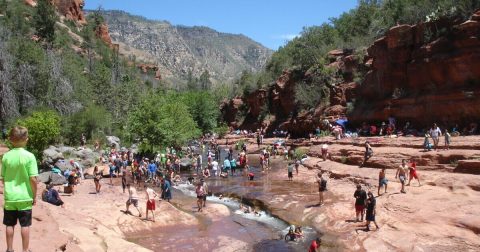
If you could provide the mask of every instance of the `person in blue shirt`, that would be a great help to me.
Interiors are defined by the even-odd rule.
[[[236,169],[237,165],[236,161],[237,162],[235,158],[231,158],[233,159],[230,159],[231,175],[234,176],[232,175],[236,174]]]
[[[148,166],[148,170],[149,180],[153,180],[155,178],[156,174],[157,168],[156,164],[152,160]]]
[[[230,171],[231,165],[230,160],[226,159],[224,161],[224,171],[228,173],[229,169]]]

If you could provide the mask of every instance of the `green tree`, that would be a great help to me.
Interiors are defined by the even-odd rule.
[[[206,69],[201,75],[199,79],[199,83],[202,90],[210,90],[212,85],[212,83],[210,79],[210,73]]]
[[[60,117],[55,111],[49,110],[44,111],[38,111],[34,112],[28,117],[17,120],[17,125],[23,126],[27,128],[29,132],[29,140],[27,145],[27,149],[31,151],[39,160],[42,154],[43,150],[56,141],[60,135]]]
[[[215,101],[215,97],[209,92],[204,91],[202,92],[190,92],[182,95],[183,103],[187,105],[190,113],[200,129],[205,133],[212,132],[217,126],[217,121],[219,117],[219,111],[217,102]]]
[[[104,107],[93,104],[90,104],[80,111],[66,118],[63,122],[63,128],[62,136],[66,138],[70,144],[75,144],[79,143],[81,133],[85,133],[88,140],[98,135],[104,135],[110,133],[112,126],[112,117],[109,111],[107,111]]]
[[[176,147],[180,147],[187,141],[199,136],[200,131],[188,110],[188,107],[173,95],[170,98],[168,94],[156,93],[143,98],[141,102],[131,114],[128,121],[130,132],[141,141],[142,148],[147,151],[151,151],[158,148],[172,145]]]
[[[57,14],[56,14],[54,6],[47,0],[39,0],[36,9],[33,19],[34,21],[34,26],[36,30],[36,35],[37,35],[48,43],[52,43],[55,39],[55,24],[58,18]]]

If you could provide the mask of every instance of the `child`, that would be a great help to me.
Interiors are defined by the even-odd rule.
[[[450,141],[451,137],[450,132],[449,134],[448,129],[445,129],[445,135],[444,133],[445,139],[445,149],[448,150],[449,150]]]
[[[28,141],[28,130],[24,127],[17,126],[11,129],[9,136],[9,140],[13,147],[11,150],[4,154],[2,161],[2,166],[0,178],[4,186],[3,198],[4,196],[4,215],[3,222],[6,228],[7,251],[13,251],[14,229],[18,220],[20,222],[22,237],[23,251],[30,251],[29,246],[29,229],[32,223],[32,206],[36,204],[37,183],[38,169],[36,159],[34,155],[24,149]]]
[[[146,190],[147,201],[146,204],[146,219],[148,222],[149,218],[148,216],[149,210],[152,214],[152,221],[155,222],[155,216],[154,212],[156,208],[155,201],[155,197],[158,197],[157,193],[152,189],[148,187]]]
[[[288,180],[291,181],[293,180],[293,169],[294,167],[293,163],[290,162],[288,165],[287,169],[288,171]]]
[[[430,135],[427,133],[425,134],[424,143],[424,150],[426,151],[430,151],[432,149],[432,145],[429,141],[429,139]]]

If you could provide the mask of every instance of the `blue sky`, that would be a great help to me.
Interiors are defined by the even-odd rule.
[[[238,0],[234,1],[228,0],[85,0],[85,9],[96,9],[100,5],[107,10],[122,10],[151,19],[168,21],[176,25],[184,25],[191,26],[200,25],[210,27],[218,31],[236,34],[243,34],[274,50],[301,32],[303,27],[321,24],[328,21],[329,17],[337,17],[342,13],[351,9],[357,5],[357,0]]]

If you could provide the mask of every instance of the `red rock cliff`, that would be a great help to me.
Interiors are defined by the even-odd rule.
[[[383,38],[378,39],[368,50],[368,54],[371,59],[371,67],[358,91],[361,98],[349,119],[359,123],[363,121],[383,121],[390,116],[396,117],[398,121],[412,121],[420,127],[429,125],[435,121],[447,126],[457,123],[467,123],[480,120],[480,10],[469,20],[462,23],[451,20],[441,20],[434,23],[421,24],[412,26],[408,25],[397,26],[390,29]]]
[[[84,0],[51,0],[51,1],[56,7],[60,14],[62,15],[69,20],[72,20],[80,24],[86,24],[86,20],[85,15],[83,11],[84,4]],[[37,5],[37,0],[24,0],[26,4],[31,6],[34,7]]]

